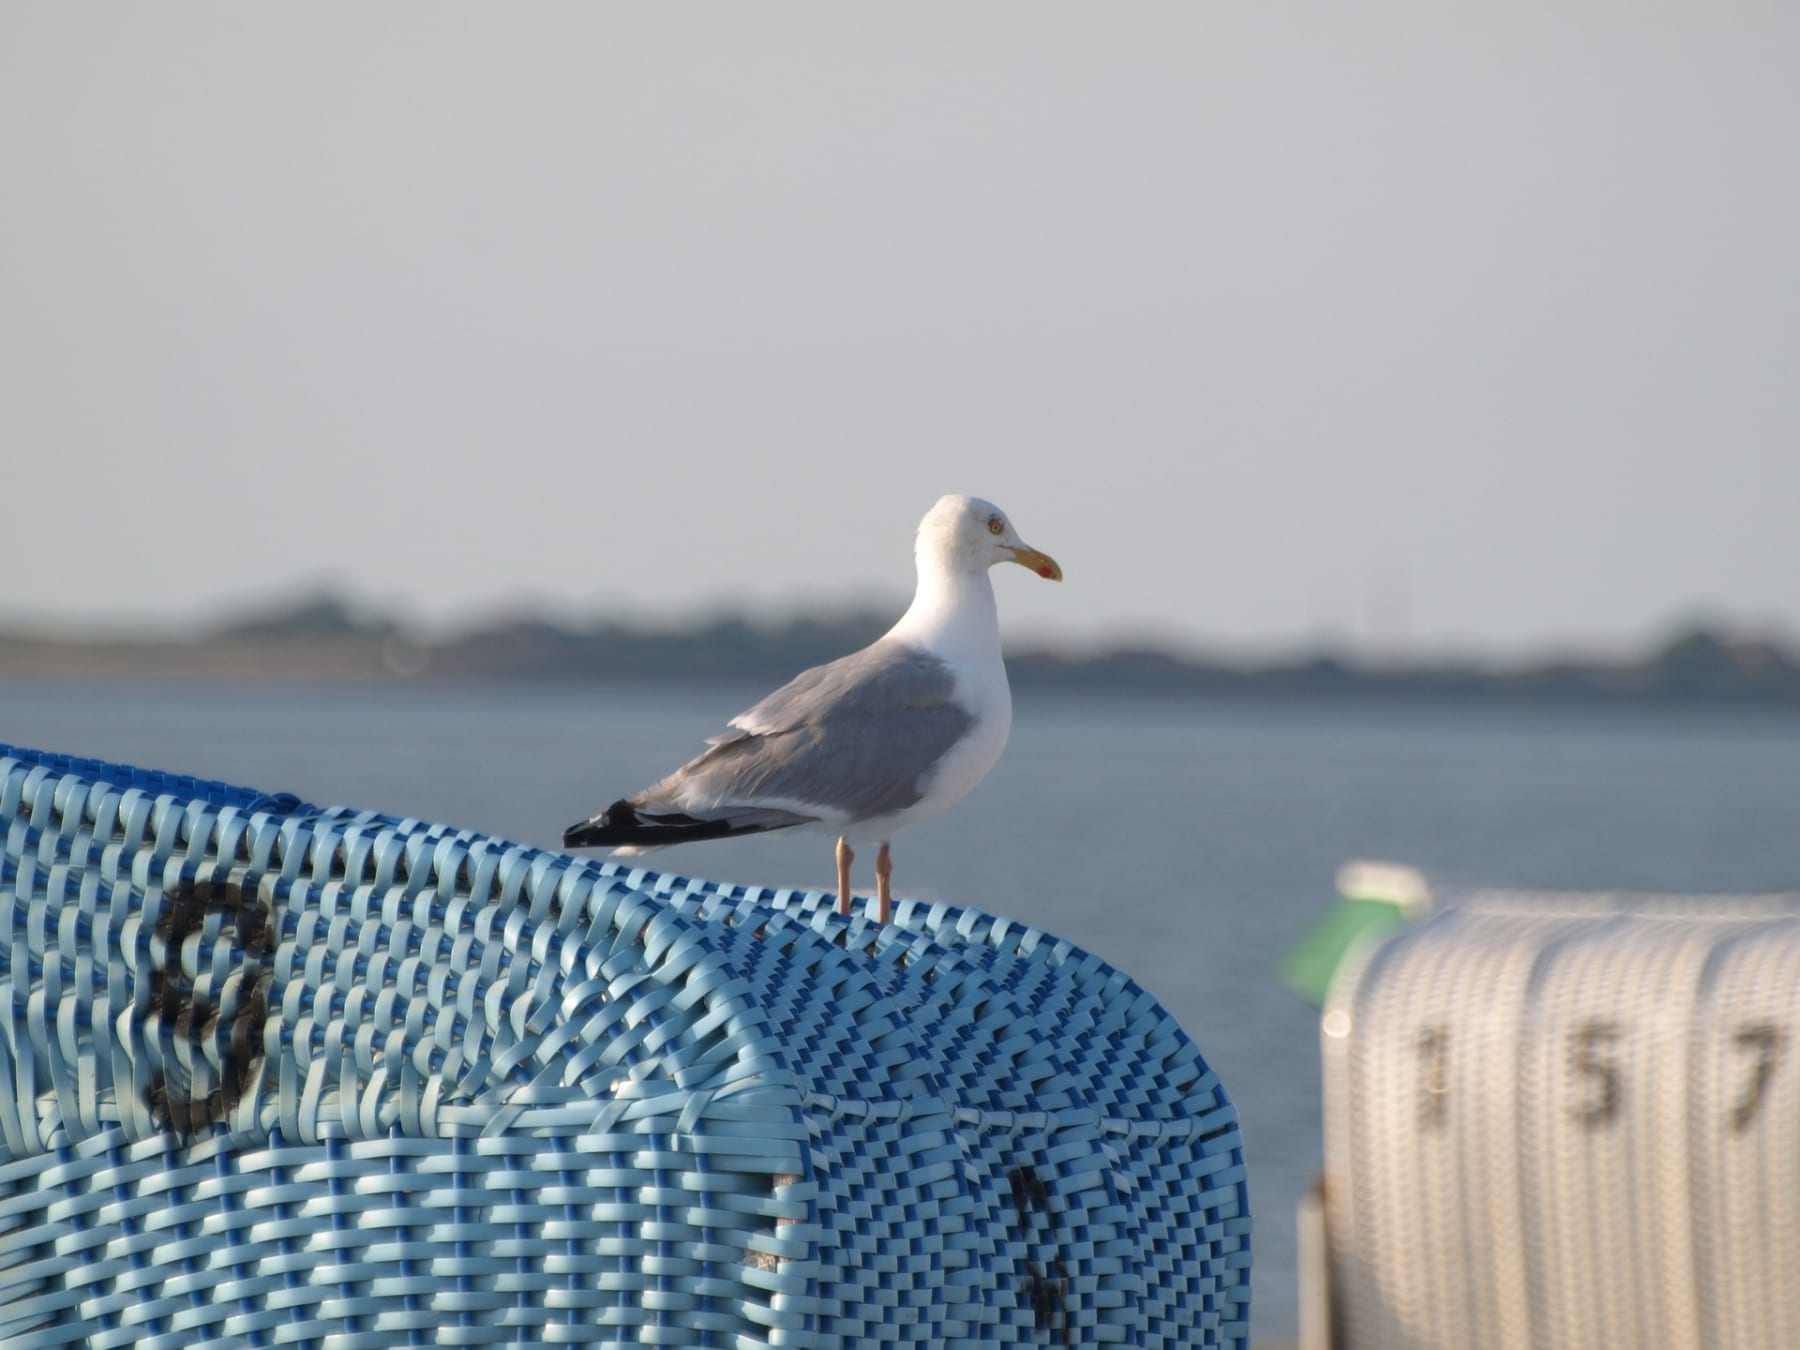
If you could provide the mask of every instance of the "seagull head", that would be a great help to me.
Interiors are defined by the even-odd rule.
[[[955,572],[979,573],[1001,562],[1015,562],[1050,580],[1062,581],[1062,570],[1052,557],[1024,543],[1004,511],[982,498],[948,494],[937,502],[920,522],[916,548],[921,571],[928,567]]]

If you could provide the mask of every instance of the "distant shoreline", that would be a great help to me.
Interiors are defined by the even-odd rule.
[[[421,640],[390,619],[364,614],[336,597],[322,596],[239,619],[194,638],[0,633],[0,678],[137,678],[202,677],[250,681],[537,681],[665,680],[773,683],[865,644],[885,631],[890,616],[869,612],[762,623],[727,617],[667,630],[609,620],[578,628],[533,617],[510,618],[439,639]],[[1254,664],[1198,659],[1142,645],[1079,655],[1032,647],[1008,651],[1009,670],[1015,689],[1126,695],[1379,703],[1388,701],[1538,705],[1724,706],[1800,710],[1800,657],[1773,640],[1694,629],[1677,635],[1633,661],[1607,661],[1570,657],[1509,666],[1448,662],[1374,666],[1322,653]]]

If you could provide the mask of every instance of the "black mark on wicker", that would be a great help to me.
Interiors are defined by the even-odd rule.
[[[151,1013],[162,1062],[150,1081],[146,1103],[159,1128],[184,1136],[229,1119],[261,1062],[274,939],[269,910],[256,894],[236,882],[186,881],[168,896],[153,931],[159,953],[151,978]],[[210,915],[221,916],[215,942],[231,944],[228,974],[221,987],[208,993],[184,965],[183,950],[188,938],[205,933]]]
[[[1054,1253],[1061,1244],[1048,1187],[1030,1166],[1018,1166],[1009,1171],[1007,1175],[1020,1232],[1028,1245],[1048,1245],[1052,1250],[1045,1267],[1040,1267],[1036,1260],[1027,1257],[1024,1301],[1032,1309],[1036,1330],[1059,1334],[1063,1345],[1073,1346],[1073,1332],[1067,1305],[1067,1295],[1070,1283],[1062,1260]],[[1040,1226],[1046,1230],[1041,1236],[1033,1232]]]
[[[1743,1025],[1736,1034],[1734,1040],[1737,1050],[1754,1055],[1750,1077],[1731,1112],[1731,1126],[1734,1133],[1744,1133],[1753,1122],[1764,1101],[1770,1084],[1779,1065],[1785,1041],[1784,1033],[1778,1026],[1766,1022]]]
[[[1599,1129],[1616,1119],[1623,1105],[1623,1081],[1621,1069],[1606,1053],[1624,1034],[1616,1024],[1594,1019],[1583,1024],[1570,1035],[1569,1064],[1572,1073],[1588,1081],[1588,1096],[1574,1107],[1573,1118],[1586,1129]]]
[[[1448,1057],[1450,1038],[1449,1028],[1441,1025],[1422,1027],[1417,1040],[1419,1086],[1419,1124],[1422,1131],[1440,1130],[1448,1121]]]
[[[1048,1213],[1050,1208],[1047,1188],[1031,1167],[1023,1166],[1012,1170],[1008,1175],[1013,1200],[1022,1228],[1029,1228],[1029,1212],[1040,1209]]]
[[[1065,1297],[1068,1284],[1066,1270],[1059,1259],[1051,1261],[1049,1274],[1041,1271],[1035,1262],[1027,1259],[1027,1297],[1034,1314],[1034,1326],[1041,1331],[1061,1331],[1067,1344],[1070,1329]]]

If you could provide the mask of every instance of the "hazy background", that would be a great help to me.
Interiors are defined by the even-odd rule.
[[[1012,632],[1066,639],[1145,633],[1252,648],[1329,640],[1375,655],[1634,644],[1699,608],[1792,632],[1800,626],[1800,266],[1800,11],[1777,5],[1420,4],[689,6],[395,4],[89,6],[0,5],[0,445],[9,573],[0,620],[193,621],[227,602],[326,579],[435,622],[514,603],[653,614],[738,600],[769,611],[907,592],[912,524],[941,491],[988,494],[1068,569],[1065,587],[1007,574],[1001,600]]]

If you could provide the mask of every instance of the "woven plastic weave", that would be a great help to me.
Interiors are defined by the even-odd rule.
[[[187,1350],[222,1345],[943,1346],[1243,1346],[1248,1307],[1249,1221],[1237,1118],[1216,1078],[1173,1021],[1124,975],[1046,934],[973,911],[901,901],[890,927],[836,917],[828,894],[725,887],[595,863],[438,826],[0,746],[0,1345]]]
[[[1345,1350],[1586,1350],[1800,1346],[1800,896],[1730,897],[1478,893],[1450,899],[1434,917],[1373,947],[1335,983],[1324,1017],[1326,1195],[1334,1280]]]

